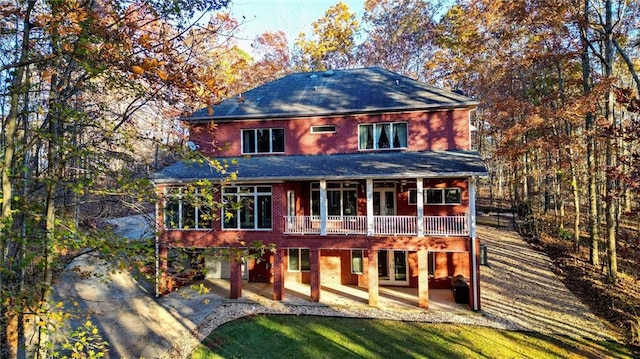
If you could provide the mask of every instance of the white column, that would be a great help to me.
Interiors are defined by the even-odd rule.
[[[320,235],[326,236],[327,218],[327,184],[326,180],[320,180]]]
[[[371,237],[374,233],[374,220],[373,197],[373,179],[366,179],[366,202],[367,224],[367,235]]]
[[[425,230],[424,229],[424,195],[423,182],[423,178],[416,178],[416,189],[417,193],[416,195],[417,217],[417,237],[424,237]]]
[[[473,306],[472,310],[476,311],[480,309],[480,302],[479,287],[480,283],[479,276],[479,269],[477,261],[477,257],[476,248],[477,244],[476,231],[476,214],[475,181],[473,177],[468,177],[468,184],[469,206],[469,212],[468,216],[469,226],[471,266],[472,277],[471,280],[473,284]]]
[[[469,233],[470,237],[475,238],[476,236],[476,203],[475,184],[475,180],[473,177],[469,177],[468,180],[469,209],[468,219],[468,223]]]

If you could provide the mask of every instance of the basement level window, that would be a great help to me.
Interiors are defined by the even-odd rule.
[[[333,133],[337,132],[336,131],[336,126],[334,125],[323,125],[319,126],[311,126],[311,128],[310,132],[313,134]]]

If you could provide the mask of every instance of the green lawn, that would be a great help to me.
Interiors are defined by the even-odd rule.
[[[207,358],[449,358],[633,358],[640,354],[618,343],[600,342],[562,337],[552,337],[530,332],[512,332],[480,327],[449,324],[411,323],[392,321],[326,317],[275,315],[258,315],[237,320],[223,325],[210,334],[192,354],[192,359]]]

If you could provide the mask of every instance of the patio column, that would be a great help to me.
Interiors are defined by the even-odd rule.
[[[238,299],[242,297],[242,265],[234,260],[230,260],[230,299]]]
[[[273,300],[277,300],[280,301],[284,299],[285,293],[284,263],[284,253],[285,249],[277,249],[274,254],[273,263]]]
[[[428,252],[426,248],[420,248],[417,253],[418,259],[418,306],[421,308],[429,308],[429,282],[428,273]]]
[[[423,182],[423,178],[416,178],[416,188],[417,194],[416,192],[417,220],[417,237],[424,237],[425,233],[424,224],[424,197]]]
[[[373,179],[366,179],[366,203],[367,225],[367,236],[373,236],[375,231],[374,226],[374,220],[373,197]]]
[[[319,187],[320,185],[320,235],[326,236],[327,218],[327,180],[320,180]]]
[[[168,274],[168,248],[163,246],[159,246],[156,240],[156,283],[155,287],[156,293],[156,297],[160,296],[161,294],[165,294],[173,290],[173,279]]]
[[[379,292],[378,266],[378,250],[368,249],[368,285],[369,305],[376,307],[378,306]]]
[[[320,261],[320,249],[312,249],[309,251],[310,261],[310,300],[313,302],[320,302],[321,286]]]

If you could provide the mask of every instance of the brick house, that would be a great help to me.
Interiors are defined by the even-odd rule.
[[[324,283],[367,287],[370,305],[378,306],[379,286],[406,286],[418,289],[418,307],[429,307],[429,288],[452,288],[452,277],[463,276],[468,284],[464,300],[472,310],[480,310],[479,245],[475,231],[475,177],[487,175],[485,165],[470,143],[470,113],[479,103],[458,93],[439,89],[380,68],[363,68],[291,74],[231,99],[182,119],[189,129],[191,149],[219,164],[231,164],[227,171],[237,170],[237,177],[229,181],[207,161],[180,161],[156,173],[152,177],[160,198],[157,209],[159,276],[159,292],[171,290],[173,253],[178,250],[204,254],[198,257],[196,266],[206,267],[203,276],[211,278],[229,278],[230,298],[240,298],[243,281],[263,281],[273,283],[273,300],[283,300],[287,282],[309,283],[311,301],[319,301]],[[205,253],[203,249],[237,247],[256,240],[276,244],[276,251],[267,253],[261,261],[252,260],[245,264]],[[217,186],[215,197],[234,216],[224,216],[221,208],[213,209],[187,202],[184,197],[197,198],[201,190],[195,183],[203,178]]]

